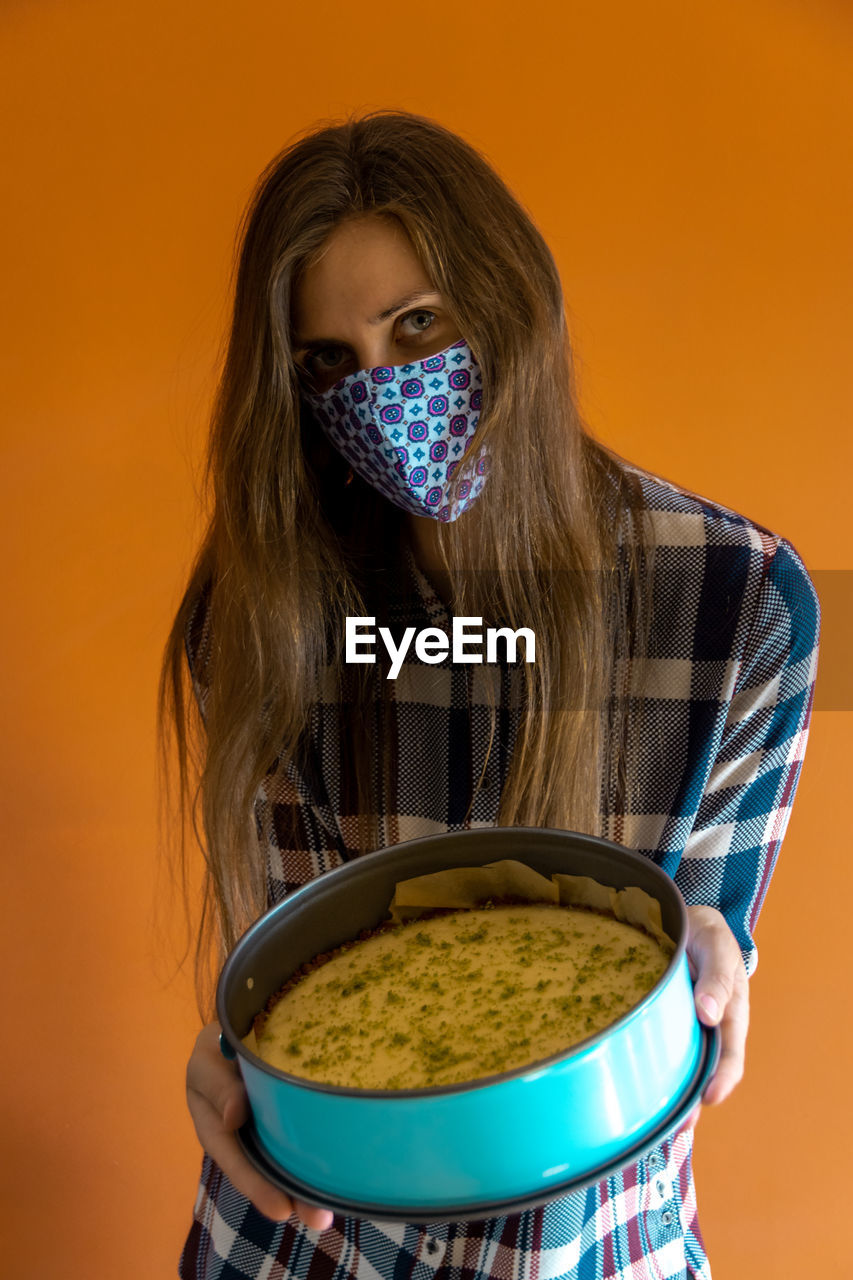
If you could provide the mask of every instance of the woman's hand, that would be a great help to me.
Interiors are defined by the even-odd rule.
[[[186,1084],[188,1105],[201,1146],[219,1166],[235,1188],[249,1199],[260,1212],[274,1220],[283,1220],[295,1212],[306,1226],[321,1230],[331,1226],[333,1213],[291,1199],[256,1171],[244,1155],[233,1132],[249,1118],[248,1097],[235,1065],[224,1058],[219,1049],[220,1024],[213,1022],[204,1027],[198,1036],[187,1067]]]
[[[717,1069],[705,1089],[701,1100],[681,1128],[692,1127],[698,1119],[702,1104],[714,1105],[723,1101],[741,1080],[744,1070],[745,1047],[749,1021],[749,998],[748,979],[738,944],[722,914],[713,907],[699,905],[687,907],[688,922],[687,955],[690,972],[694,982],[694,998],[699,1019],[706,1026],[721,1026],[721,1056]]]

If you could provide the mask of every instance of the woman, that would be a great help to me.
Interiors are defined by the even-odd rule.
[[[480,825],[539,825],[596,832],[641,851],[674,877],[688,902],[690,959],[699,1019],[722,1027],[723,1057],[702,1101],[722,1102],[742,1075],[754,928],[787,821],[804,751],[815,665],[818,604],[799,558],[787,542],[737,515],[633,468],[592,440],[577,414],[559,274],[539,232],[477,152],[432,121],[407,113],[377,112],[311,133],[285,151],[263,175],[244,224],[231,336],[213,422],[209,463],[214,501],[209,529],[171,634],[164,671],[164,710],[177,726],[184,796],[190,795],[189,760],[197,758],[208,873],[199,958],[220,961],[249,922],[295,887],[362,852],[429,833]],[[694,1119],[643,1160],[590,1189],[516,1216],[423,1227],[355,1220],[290,1201],[245,1162],[234,1133],[247,1116],[243,1086],[219,1054],[215,1022],[200,1032],[187,1072],[188,1102],[205,1155],[193,1226],[180,1261],[182,1277],[476,1275],[616,1276],[643,1262],[656,1277],[710,1276],[699,1232],[690,1160]],[[347,617],[374,617],[396,636],[405,626],[449,628],[454,614],[534,631],[536,663],[428,666],[409,653],[394,678],[381,651],[375,665],[347,664],[343,642]]]

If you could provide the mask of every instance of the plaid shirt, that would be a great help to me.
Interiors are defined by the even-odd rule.
[[[652,622],[645,661],[632,675],[643,710],[643,731],[631,742],[628,800],[614,813],[604,798],[600,833],[648,856],[674,878],[688,904],[707,904],[721,911],[737,939],[749,975],[758,963],[753,932],[790,814],[806,743],[816,664],[819,612],[816,594],[791,544],[729,511],[640,472],[656,547]],[[666,1139],[646,1157],[596,1185],[520,1214],[476,1221],[412,1225],[337,1216],[323,1233],[306,1228],[294,1217],[278,1225],[259,1214],[207,1156],[179,1273],[186,1280],[410,1280],[499,1278],[503,1280],[662,1280],[711,1277],[698,1223],[691,1163],[693,1132]],[[494,826],[512,736],[503,696],[499,759],[489,767],[469,818],[464,815],[484,761],[489,715],[468,665],[423,665],[411,652],[394,685],[394,795],[387,797],[380,828],[386,845],[463,826]],[[353,818],[341,816],[339,706],[319,699],[311,718],[311,763],[299,773],[285,761],[268,778],[258,803],[258,827],[266,849],[270,904],[346,860]],[[451,630],[448,612],[409,556],[417,603],[403,621]],[[281,848],[277,837],[286,808],[298,819],[298,848]]]

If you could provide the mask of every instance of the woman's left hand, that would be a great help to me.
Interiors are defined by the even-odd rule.
[[[692,1127],[698,1119],[702,1104],[720,1104],[732,1091],[743,1077],[746,1040],[749,1022],[749,996],[748,979],[738,944],[722,914],[712,906],[687,906],[688,924],[687,955],[690,972],[694,982],[694,998],[698,1017],[705,1026],[719,1025],[721,1033],[721,1055],[717,1069],[704,1091],[702,1099],[682,1127]]]

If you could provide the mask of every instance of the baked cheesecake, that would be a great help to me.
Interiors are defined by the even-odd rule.
[[[402,923],[386,923],[306,965],[272,997],[244,1042],[266,1062],[288,1073],[320,1083],[374,1090],[399,1090],[451,1085],[512,1071],[551,1057],[602,1031],[637,1004],[653,988],[669,964],[671,948],[641,928],[600,911],[554,903],[528,902],[445,911]]]

